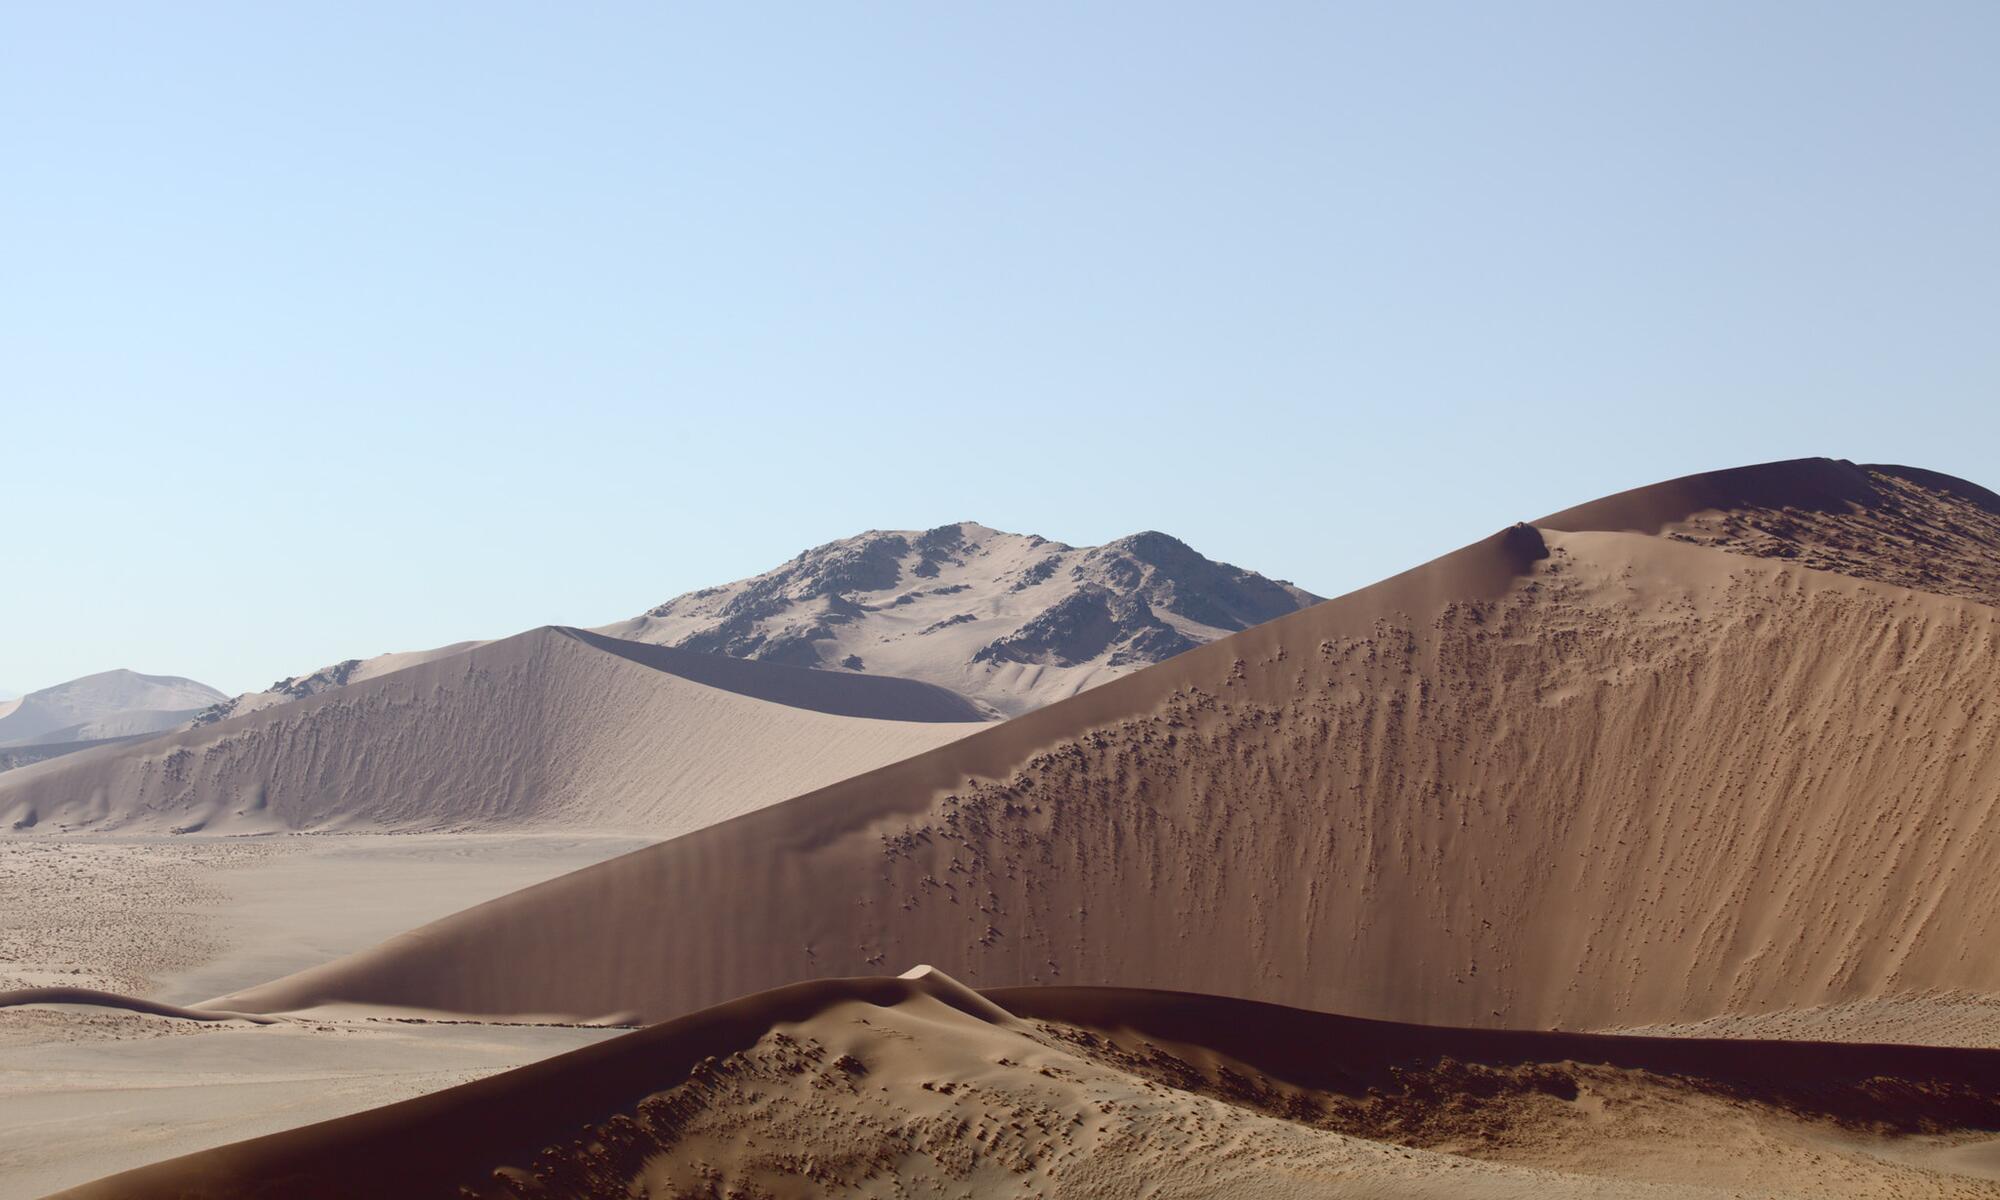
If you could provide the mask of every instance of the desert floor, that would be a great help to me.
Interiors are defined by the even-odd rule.
[[[74,985],[188,1004],[338,956],[430,920],[637,847],[634,840],[550,835],[342,835],[227,839],[171,837],[100,839],[0,838],[0,989]],[[86,1007],[0,1008],[0,1200],[31,1197],[150,1161],[391,1102],[560,1053],[620,1031],[588,1028],[369,1020],[207,1024]]]

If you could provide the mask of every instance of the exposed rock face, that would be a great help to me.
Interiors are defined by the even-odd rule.
[[[1148,531],[1095,548],[1080,548],[966,522],[924,531],[873,531],[806,551],[783,567],[734,584],[685,594],[604,632],[630,639],[790,665],[907,676],[953,688],[1007,715],[1018,713],[1318,601],[1293,585],[1208,559],[1169,535]]]

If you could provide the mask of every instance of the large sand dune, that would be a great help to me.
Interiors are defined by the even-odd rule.
[[[1364,1021],[1220,998],[1118,989],[1029,988],[980,995],[931,970],[902,977],[819,981],[756,995],[485,1080],[340,1119],[160,1163],[64,1193],[68,1200],[271,1197],[594,1197],[1043,1196],[1116,1197],[1361,1195],[1384,1197],[1991,1195],[2000,1158],[2000,1050],[1649,1039],[1447,1029]]]
[[[277,830],[473,830],[551,827],[670,836],[950,741],[978,727],[980,713],[962,697],[915,681],[814,672],[617,641],[584,631],[544,628],[244,715],[144,741],[92,750],[0,775],[0,824],[41,831],[238,833]]]
[[[274,1012],[342,1002],[469,1012],[670,1017],[802,978],[861,974],[927,960],[976,985],[1115,984],[1234,995],[1372,1018],[1485,1027],[1588,1029],[1892,1007],[1906,1036],[1923,1041],[1932,1007],[1955,1014],[1948,1041],[1996,1040],[1959,1019],[2000,991],[2000,822],[2000,611],[1979,600],[1994,574],[1991,494],[1932,475],[1811,459],[1659,486],[1502,533],[1380,585],[1258,627],[936,750],[470,910],[363,953],[222,1000],[229,1007]],[[1763,542],[1694,537],[1689,522],[1725,528],[1783,520]]]

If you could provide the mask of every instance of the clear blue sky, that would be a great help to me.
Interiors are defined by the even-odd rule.
[[[338,659],[560,623],[599,624],[869,527],[923,527],[963,518],[1083,544],[1157,527],[1207,552],[1333,595],[1527,517],[1676,473],[1810,453],[1916,463],[2000,485],[2000,4],[1680,3],[1648,4],[1089,5],[8,4],[0,21],[0,468],[8,501],[0,550],[0,686],[26,689],[112,666],[190,675],[235,692]]]

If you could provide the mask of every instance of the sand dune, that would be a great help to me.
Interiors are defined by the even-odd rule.
[[[576,630],[545,628],[234,718],[140,742],[92,750],[0,775],[0,820],[19,830],[240,833],[279,830],[463,830],[559,827],[670,836],[947,742],[977,727],[980,714],[960,696],[913,681],[813,672],[631,644]]]
[[[220,1001],[260,1012],[348,1002],[475,1013],[674,1016],[797,979],[867,973],[899,961],[930,961],[979,986],[1106,983],[1225,994],[1388,1020],[1489,1027],[1590,1029],[1754,1017],[1877,1001],[1901,1004],[1917,1037],[1932,998],[1952,997],[1953,1041],[1965,1040],[1963,998],[2000,995],[2000,959],[1977,951],[1999,936],[2000,610],[1967,598],[1626,529],[1635,510],[1706,520],[1701,504],[1746,499],[1854,555],[1872,537],[1885,546],[1868,564],[1902,560],[1963,581],[1992,571],[1976,538],[1904,544],[1914,533],[1842,492],[1885,475],[1813,459],[1656,488],[1505,532],[1382,584],[1261,626],[939,749],[470,910],[365,952]],[[1922,528],[1981,529],[1994,508],[1976,488],[1890,471],[1933,506]]]
[[[1371,1022],[1213,997],[1114,989],[1011,989],[984,996],[923,968],[903,977],[810,982],[764,993],[477,1082],[383,1108],[142,1168],[62,1194],[72,1200],[276,1196],[657,1197],[1302,1195],[1453,1196],[1991,1195],[2000,1113],[2000,1051],[1643,1039],[1449,1029]]]

